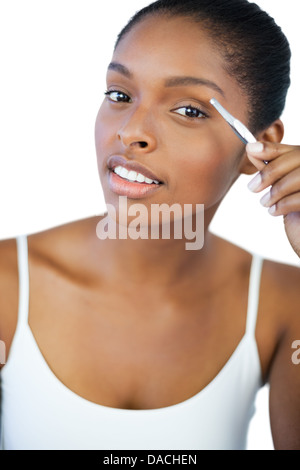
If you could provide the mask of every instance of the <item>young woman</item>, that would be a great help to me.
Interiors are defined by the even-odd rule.
[[[290,49],[287,40],[271,18],[254,4],[244,0],[159,0],[135,15],[119,36],[107,74],[107,92],[96,121],[95,136],[99,173],[109,211],[105,222],[116,225],[118,235],[133,223],[135,204],[143,208],[140,223],[142,236],[104,236],[100,217],[85,219],[39,233],[0,242],[0,338],[6,345],[8,359],[1,372],[2,447],[9,449],[244,449],[256,392],[267,380],[270,385],[270,416],[275,449],[300,449],[300,372],[295,349],[300,336],[300,273],[298,268],[264,260],[210,233],[208,227],[223,198],[240,175],[257,173],[250,186],[255,193],[271,188],[262,202],[273,216],[283,216],[287,236],[296,253],[300,256],[300,147],[280,144],[284,131],[281,117],[289,84]],[[152,221],[150,216],[152,208],[164,204],[164,208],[190,206],[192,222],[197,223],[197,204],[204,205],[204,226],[196,227],[205,233],[203,249],[186,250],[187,236],[177,237],[172,212],[170,237],[151,237]],[[213,96],[248,127],[259,142],[245,147],[209,102]]]

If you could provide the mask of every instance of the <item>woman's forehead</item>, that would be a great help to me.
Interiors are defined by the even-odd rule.
[[[155,66],[156,72],[164,70],[185,71],[189,75],[200,67],[217,73],[221,72],[223,60],[220,54],[213,45],[212,41],[204,31],[196,24],[187,19],[177,17],[172,19],[158,18],[155,17],[146,19],[134,26],[124,37],[117,46],[113,56],[113,62],[123,63],[129,68],[138,68],[140,63],[144,70]]]
[[[112,63],[119,64],[124,67],[124,76],[127,72],[128,77],[146,83],[148,79],[162,83],[167,81],[179,84],[180,79],[193,79],[196,86],[196,81],[209,82],[214,87],[214,91],[218,91],[227,96],[229,101],[235,98],[231,95],[239,95],[236,81],[226,71],[224,65],[224,59],[207,32],[198,24],[188,19],[180,17],[169,18],[155,16],[143,20],[137,24],[122,38],[113,54]]]
[[[192,53],[204,45],[208,48],[213,48],[213,42],[208,33],[201,25],[188,18],[176,16],[170,17],[155,15],[143,19],[132,27],[124,36],[118,44],[116,50],[122,48],[122,43],[130,43],[130,47],[143,47],[155,51],[159,48],[161,51],[169,47],[173,47],[173,53],[178,52],[178,48],[188,50]]]

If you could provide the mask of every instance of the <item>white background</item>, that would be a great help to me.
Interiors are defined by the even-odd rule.
[[[14,237],[18,234],[35,232],[70,221],[100,214],[105,207],[97,170],[94,146],[94,121],[105,90],[105,73],[117,34],[134,12],[150,2],[143,0],[111,1],[93,0],[0,0],[0,65],[1,71],[0,106],[0,238]],[[212,225],[213,231],[241,246],[275,260],[299,265],[299,261],[285,238],[282,219],[274,219],[260,206],[258,197],[250,193],[246,186],[250,177],[243,177],[238,181],[225,200]],[[257,0],[258,4],[274,16],[287,35],[293,51],[292,74],[292,85],[283,118],[286,128],[284,143],[299,144],[297,106],[299,102],[300,60],[297,0]],[[249,445],[251,449],[273,449],[268,426],[267,391],[265,387],[258,395],[258,412],[251,427]]]

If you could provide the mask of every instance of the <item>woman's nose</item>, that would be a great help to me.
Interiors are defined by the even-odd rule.
[[[135,111],[126,122],[122,125],[117,134],[118,138],[122,143],[124,147],[148,153],[154,150],[157,145],[157,141],[154,122],[148,110],[143,111]]]

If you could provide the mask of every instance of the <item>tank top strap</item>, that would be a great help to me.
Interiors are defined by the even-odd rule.
[[[257,254],[253,254],[249,280],[248,303],[247,315],[246,328],[246,334],[254,335],[255,337],[255,332],[258,312],[260,292],[261,277],[263,264],[263,258]]]
[[[18,265],[19,281],[19,299],[18,320],[17,329],[21,325],[28,324],[29,300],[29,271],[28,254],[28,250],[27,235],[20,235],[16,238],[17,248]]]

